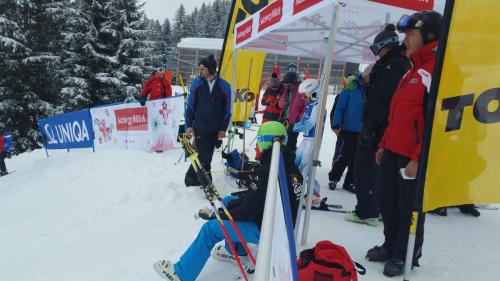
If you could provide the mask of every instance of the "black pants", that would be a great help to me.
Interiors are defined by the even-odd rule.
[[[344,186],[353,183],[353,172],[354,158],[356,151],[358,133],[349,131],[341,131],[338,137],[337,141],[335,154],[332,163],[332,168],[329,174],[329,181],[339,181],[346,168],[349,167],[346,177],[344,181]]]
[[[218,139],[218,133],[207,133],[195,132],[195,140],[194,142],[195,148],[198,153],[198,157],[203,167],[207,172],[211,178],[211,164],[215,147],[217,143]],[[196,173],[192,166],[190,166],[185,176],[185,183],[187,186],[196,185],[200,185],[200,184],[197,178]]]
[[[410,159],[385,149],[382,159],[377,180],[377,186],[376,195],[383,220],[385,241],[383,246],[392,256],[404,261],[406,257],[406,253],[411,219],[411,214],[414,208],[416,192],[416,180],[407,180],[403,179],[400,173],[400,168],[405,168]],[[419,215],[416,237],[414,258],[420,258],[423,241],[425,215]]]
[[[373,218],[377,218],[379,214],[375,193],[375,188],[378,166],[375,162],[375,154],[377,150],[377,147],[369,147],[358,144],[355,157],[354,166],[354,182],[356,189],[357,204],[355,210],[357,216],[362,219]]]
[[[294,132],[293,129],[293,123],[291,126],[290,124],[287,130],[288,138],[286,147],[289,149],[290,149],[295,152],[297,149],[297,141],[299,134],[298,132]]]
[[[7,170],[4,159],[5,159],[6,156],[4,152],[0,152],[0,171],[4,172],[8,171]]]

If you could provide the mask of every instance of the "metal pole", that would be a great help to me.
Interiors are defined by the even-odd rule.
[[[266,194],[265,204],[261,230],[258,251],[257,262],[255,270],[255,274],[254,281],[269,281],[270,272],[272,249],[274,218],[278,184],[278,178],[280,154],[281,143],[281,139],[275,139],[273,143],[270,169]]]
[[[333,63],[333,56],[335,45],[337,25],[338,23],[339,5],[335,4],[332,8],[332,13],[331,26],[328,41],[327,51],[325,55],[325,60],[323,70],[321,83],[323,92],[319,97],[318,105],[320,106],[316,119],[317,124],[315,137],[313,143],[312,160],[309,164],[309,169],[307,187],[308,197],[301,240],[301,245],[305,245],[307,243],[307,239],[309,227],[312,202],[312,197],[314,181],[316,176],[316,169],[320,162],[318,160],[322,137],[323,128],[325,121],[323,117],[325,114],[325,109],[327,98],[332,65]],[[301,209],[301,205],[299,209]]]

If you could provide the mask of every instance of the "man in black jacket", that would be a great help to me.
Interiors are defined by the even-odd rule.
[[[393,24],[388,24],[383,31],[378,34],[374,40],[374,44],[370,47],[374,54],[379,57],[372,69],[366,89],[366,99],[364,111],[362,119],[363,125],[358,138],[358,145],[354,165],[354,182],[356,189],[357,204],[354,211],[346,214],[345,220],[354,222],[363,223],[373,226],[377,226],[377,219],[379,215],[374,190],[378,167],[375,162],[375,154],[378,148],[377,146],[381,139],[387,124],[390,103],[393,95],[400,80],[410,67],[410,63],[403,53],[404,49],[399,44],[399,38],[395,31],[396,29]]]
[[[262,153],[260,161],[261,165],[258,169],[255,180],[244,197],[239,199],[234,198],[224,199],[225,203],[247,243],[258,244],[263,216],[271,161],[272,148],[272,142],[275,137],[281,137],[286,140],[287,131],[283,124],[275,121],[268,121],[260,127],[258,133],[258,147]],[[194,281],[202,270],[210,255],[210,252],[218,242],[224,240],[224,234],[214,214],[203,212],[199,216],[209,219],[202,227],[197,237],[177,263],[173,264],[167,259],[154,264],[156,271],[164,278],[171,281]],[[298,168],[294,162],[295,154],[293,150],[285,148],[286,142],[282,141],[282,146],[288,185],[289,198],[293,222],[295,222],[301,191],[302,177]],[[236,250],[247,272],[253,272],[253,265],[248,261],[248,257],[241,255],[244,253],[239,246],[240,241],[229,222],[223,212],[219,210],[219,214],[222,218],[231,239],[235,244]],[[228,246],[214,249],[219,252],[212,255],[217,258],[229,261],[235,261]]]

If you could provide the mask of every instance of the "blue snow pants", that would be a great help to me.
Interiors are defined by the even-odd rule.
[[[177,274],[182,281],[195,281],[209,258],[212,248],[219,242],[225,239],[224,234],[217,220],[215,219],[206,222],[202,227],[197,237],[181,257],[179,261],[175,263],[174,268]],[[260,235],[260,231],[256,224],[252,221],[236,221],[236,224],[247,243],[258,244]],[[240,241],[236,233],[228,220],[223,220],[223,222],[231,239],[236,245],[237,250],[240,254]],[[236,199],[235,197],[229,196],[223,199],[226,206],[229,201]],[[231,254],[231,252],[226,244],[226,247]]]

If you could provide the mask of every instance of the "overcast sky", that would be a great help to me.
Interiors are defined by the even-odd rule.
[[[203,2],[208,3],[214,2],[212,0],[144,0],[145,4],[144,9],[148,18],[155,19],[159,20],[161,24],[167,17],[172,21],[174,17],[176,11],[180,5],[182,3],[186,9],[186,11],[188,14],[192,12],[195,7],[200,7]]]

